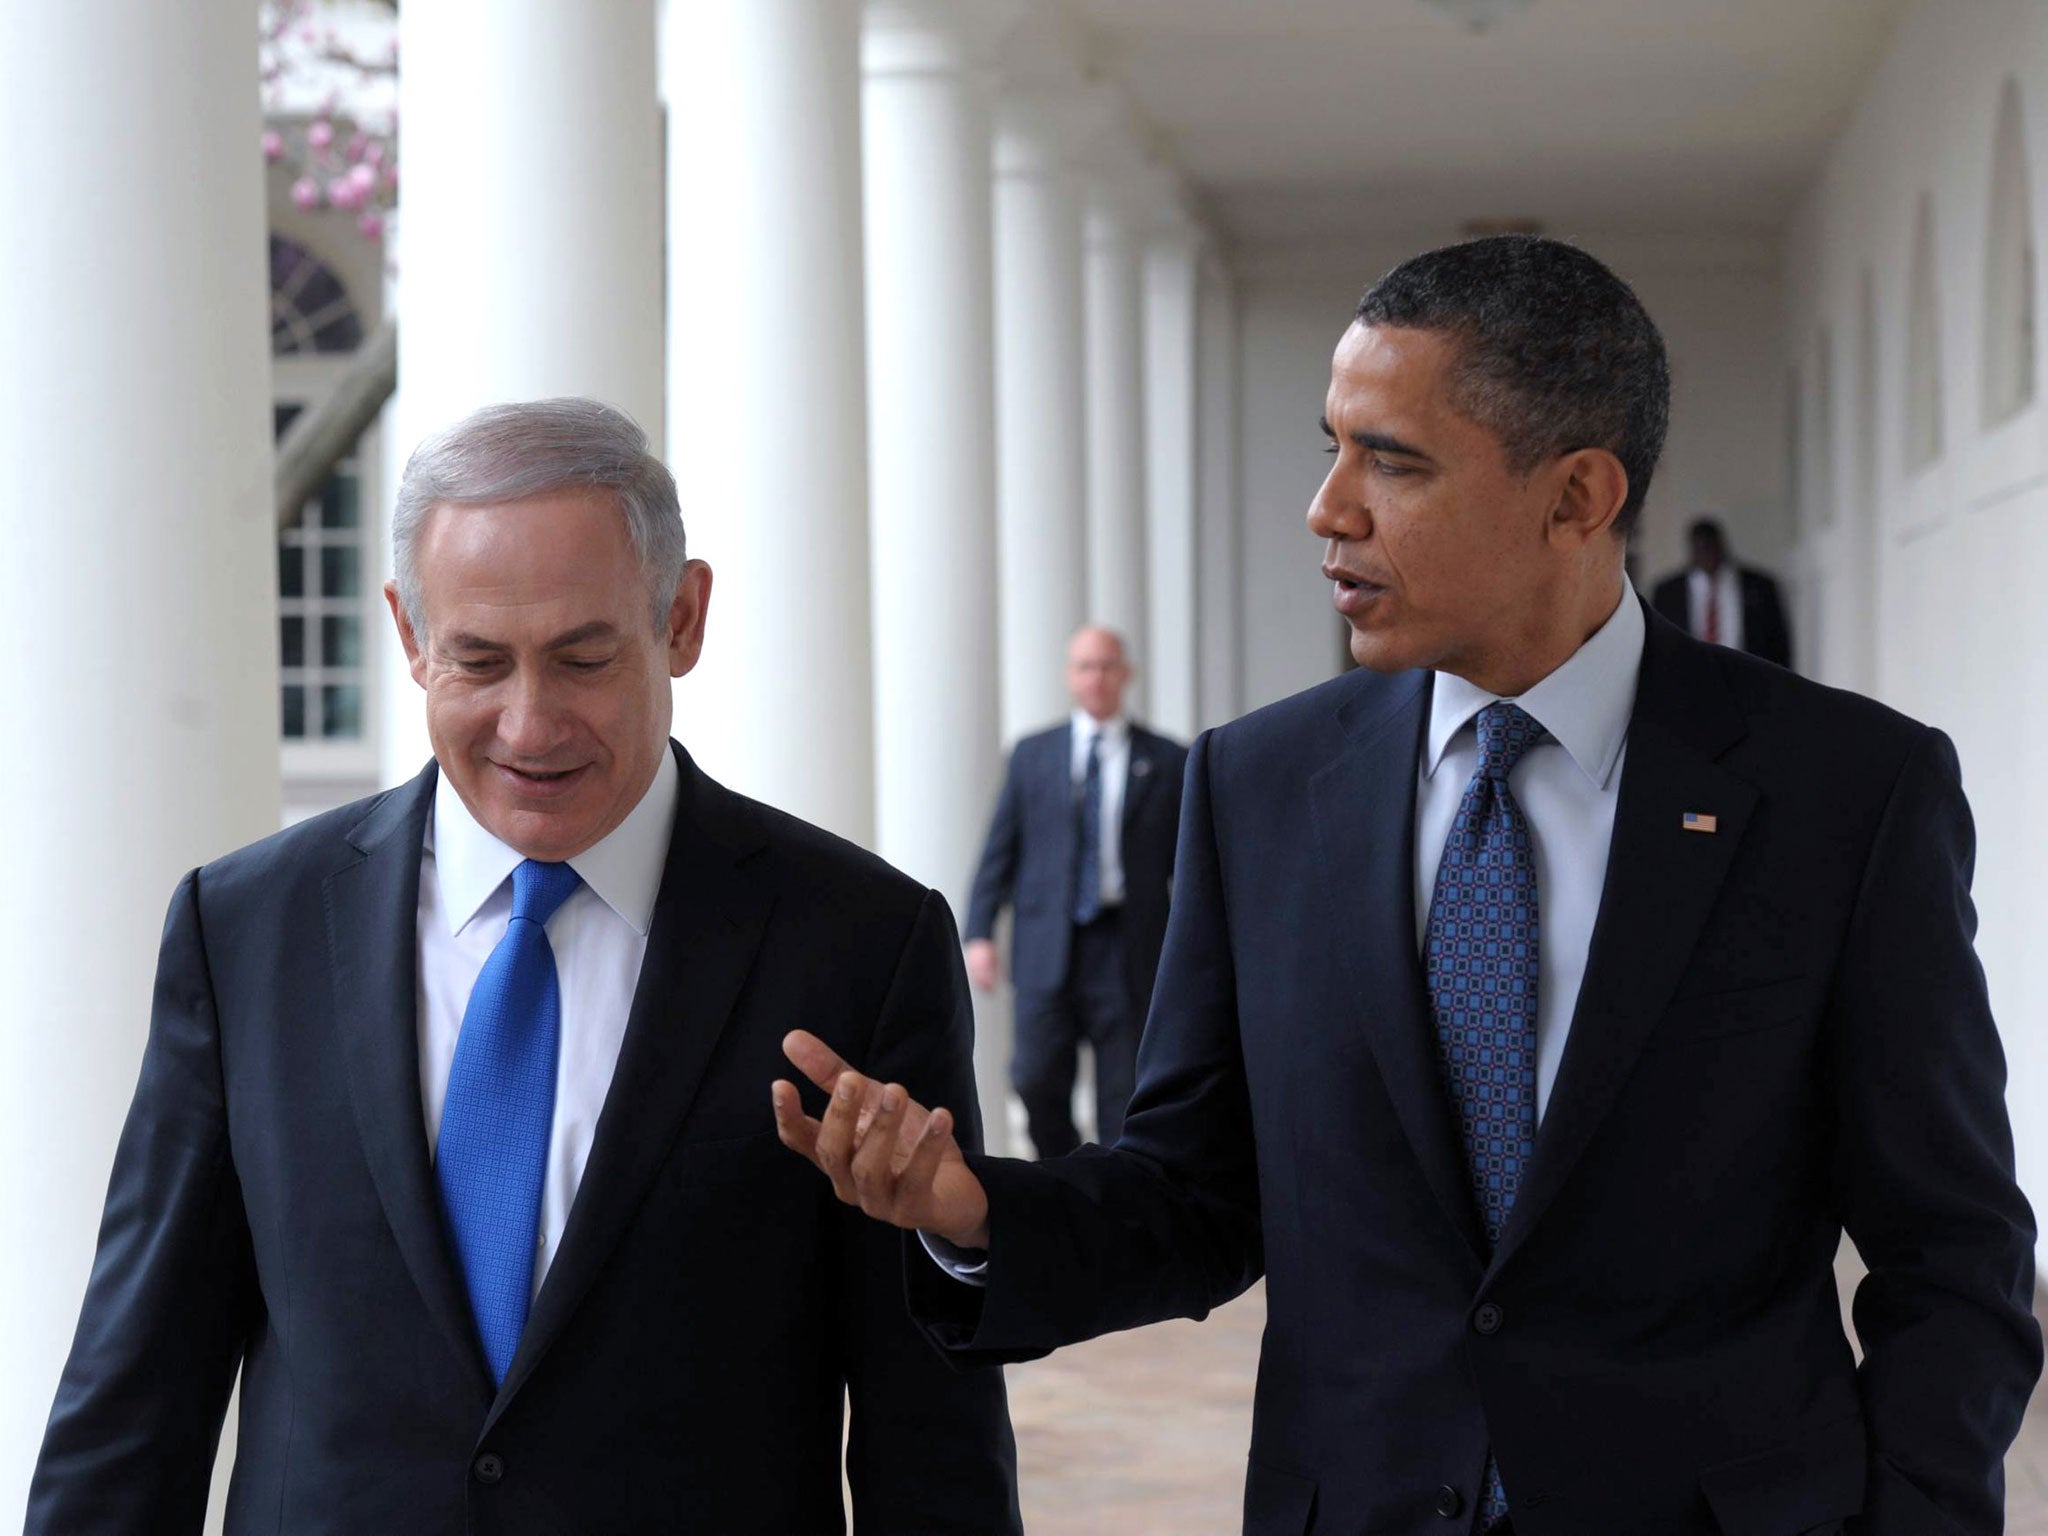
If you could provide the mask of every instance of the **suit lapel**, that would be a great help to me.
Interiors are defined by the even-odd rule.
[[[1709,648],[1652,615],[1628,740],[1604,885],[1577,1005],[1556,1084],[1493,1263],[1495,1270],[1517,1248],[1554,1198],[1607,1114],[1681,977],[1730,868],[1757,800],[1757,790],[1716,762],[1745,733],[1745,723]],[[1683,818],[1689,811],[1715,816],[1718,828],[1711,835],[1685,829]]]
[[[436,771],[431,765],[412,784],[385,795],[347,838],[361,856],[329,875],[323,888],[335,1009],[359,1135],[390,1229],[429,1312],[447,1333],[484,1399],[491,1395],[490,1377],[480,1349],[465,1289],[449,1251],[426,1139],[418,1062],[417,989],[417,910],[424,829],[435,797]]]
[[[1465,1171],[1464,1154],[1444,1090],[1416,938],[1414,828],[1417,779],[1431,693],[1426,672],[1396,679],[1393,700],[1356,693],[1342,711],[1347,738],[1338,755],[1309,781],[1332,933],[1392,1105],[1430,1186],[1477,1262],[1484,1255],[1483,1235]]]
[[[676,822],[618,1063],[595,1131],[592,1150],[561,1240],[486,1425],[486,1432],[560,1334],[623,1235],[669,1155],[752,964],[773,901],[763,871],[748,862],[763,841],[743,802],[708,779],[679,746],[675,748],[681,775]]]
[[[1121,814],[1121,831],[1128,828],[1139,805],[1159,775],[1151,735],[1133,724],[1129,734],[1129,762]]]

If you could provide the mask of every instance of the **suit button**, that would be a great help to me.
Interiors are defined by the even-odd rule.
[[[1462,1495],[1455,1487],[1445,1485],[1439,1489],[1434,1509],[1438,1515],[1447,1519],[1454,1518],[1460,1514],[1464,1507]]]
[[[473,1468],[474,1474],[479,1481],[488,1484],[496,1484],[503,1478],[505,1469],[503,1460],[495,1453],[485,1452],[476,1459]]]
[[[1498,1305],[1490,1302],[1480,1305],[1473,1314],[1472,1325],[1478,1333],[1489,1336],[1498,1332],[1504,1323],[1504,1313]]]

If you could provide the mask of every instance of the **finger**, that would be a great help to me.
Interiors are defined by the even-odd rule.
[[[803,1113],[799,1094],[795,1085],[785,1080],[778,1080],[771,1085],[771,1099],[779,1137],[785,1145],[809,1159],[813,1159],[820,1123]]]
[[[851,1159],[856,1145],[855,1135],[860,1106],[867,1086],[866,1080],[851,1070],[841,1073],[831,1090],[831,1100],[824,1115],[815,1145],[814,1160],[832,1181],[836,1196],[847,1204],[859,1204],[858,1195],[850,1176]]]
[[[938,1173],[954,1144],[951,1134],[952,1122],[949,1112],[941,1108],[930,1115],[895,1185],[896,1206],[889,1215],[905,1224],[915,1226],[932,1219],[936,1202],[935,1189]]]
[[[785,1055],[812,1084],[828,1092],[832,1091],[839,1076],[849,1070],[849,1065],[818,1037],[804,1030],[793,1030],[786,1036],[783,1045]]]
[[[855,1153],[850,1172],[863,1209],[869,1215],[887,1218],[893,1208],[894,1165],[897,1136],[908,1099],[906,1091],[898,1084],[886,1084],[878,1096],[866,1137]]]
[[[855,1129],[854,1150],[856,1155],[865,1144],[871,1132],[871,1126],[881,1106],[886,1086],[882,1081],[866,1078]]]

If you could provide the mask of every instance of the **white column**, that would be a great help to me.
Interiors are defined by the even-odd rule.
[[[8,878],[0,883],[0,1165],[11,1171],[0,1199],[0,1512],[17,1523],[85,1286],[117,1134],[136,1083],[166,902],[184,870],[275,829],[279,815],[276,549],[271,507],[270,392],[255,0],[172,7],[155,0],[109,0],[101,5],[0,5],[0,223],[0,657],[0,708],[15,744],[0,763],[0,796],[9,808]]]
[[[995,190],[999,559],[1001,638],[1001,730],[1008,741],[1062,718],[1070,707],[1062,670],[1066,643],[1088,616],[1088,491],[1084,369],[1082,201],[1080,183],[1069,161],[1059,102],[1013,96],[1002,103],[997,125]]]
[[[1239,422],[1237,313],[1234,283],[1229,269],[1213,254],[1201,264],[1198,283],[1196,453],[1198,728],[1209,728],[1232,718],[1242,711],[1242,611],[1239,546],[1241,518],[1238,464]]]
[[[979,58],[1001,9],[957,0],[869,0],[864,36],[862,101],[868,349],[877,849],[886,860],[942,892],[962,921],[974,866],[1001,771],[998,713],[990,110]],[[977,1030],[977,1079],[987,1118],[1003,1101],[1009,1038],[986,1011]]]
[[[405,178],[396,252],[401,291],[400,391],[395,410],[401,462],[421,438],[487,402],[564,395],[594,396],[631,414],[660,450],[663,427],[661,136],[655,65],[655,0],[408,0],[400,14]],[[382,756],[388,780],[409,777],[428,756],[421,701],[384,626],[387,660]]]
[[[738,789],[865,844],[874,836],[874,803],[860,140],[860,11],[857,0],[670,0],[662,48],[663,88],[668,105],[669,335],[668,441],[694,553],[712,563],[714,582],[703,662],[678,688],[676,732],[711,773]]]
[[[1196,625],[1196,349],[1198,233],[1191,225],[1153,236],[1143,255],[1147,510],[1145,536],[1147,579],[1145,661],[1151,683],[1149,716],[1159,729],[1185,740],[1193,736],[1198,720]]]
[[[1090,620],[1119,629],[1138,652],[1138,678],[1133,690],[1133,708],[1142,708],[1152,657],[1143,654],[1148,635],[1145,544],[1146,487],[1142,286],[1139,243],[1132,218],[1115,191],[1102,185],[1091,189],[1086,220],[1085,293],[1089,583]]]

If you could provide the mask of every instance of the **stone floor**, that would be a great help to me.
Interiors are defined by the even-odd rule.
[[[1265,1315],[1263,1288],[1257,1288],[1200,1324],[1178,1322],[1100,1339],[1009,1371],[1010,1402],[1018,1439],[1023,1508],[1028,1536],[1234,1536],[1239,1522],[1254,1372]],[[2008,1536],[2048,1536],[2048,1391],[2037,1396],[2008,1462]],[[1860,1273],[1851,1253],[1839,1266],[1846,1293]]]

